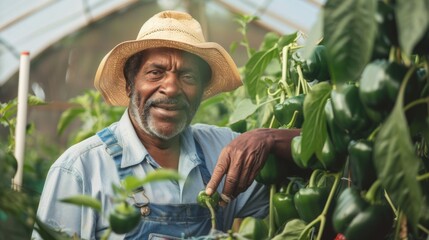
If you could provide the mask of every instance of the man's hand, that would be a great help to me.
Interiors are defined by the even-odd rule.
[[[236,138],[222,150],[210,181],[207,186],[206,192],[209,196],[215,191],[225,175],[225,182],[221,197],[224,203],[228,203],[251,185],[259,171],[263,166],[270,152],[282,159],[286,159],[292,161],[290,150],[290,143],[293,137],[299,135],[300,130],[296,129],[292,130],[282,129],[257,129],[242,134]]]

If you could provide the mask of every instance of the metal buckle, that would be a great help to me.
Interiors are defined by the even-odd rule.
[[[149,198],[146,195],[143,187],[140,187],[133,191],[133,192],[132,196],[130,196],[134,201],[134,206],[138,208],[140,208],[140,212],[142,216],[148,216],[151,212],[149,206],[148,206],[150,202]]]

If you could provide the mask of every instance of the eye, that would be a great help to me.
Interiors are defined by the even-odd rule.
[[[151,70],[146,73],[146,77],[147,76],[149,80],[157,80],[161,79],[164,75],[165,71],[160,70],[158,69],[154,69],[156,70]]]
[[[180,75],[180,79],[184,82],[188,84],[193,84],[191,85],[197,84],[199,80],[198,79],[197,75],[194,74],[189,72],[190,73],[184,73]]]

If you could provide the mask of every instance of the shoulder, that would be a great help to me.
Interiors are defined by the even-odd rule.
[[[49,175],[60,177],[69,177],[75,181],[82,183],[92,173],[90,172],[98,171],[103,168],[109,167],[107,166],[102,167],[109,161],[101,161],[106,158],[106,154],[105,147],[103,143],[97,135],[94,135],[78,143],[73,145],[66,150],[61,155],[53,164],[50,168]]]

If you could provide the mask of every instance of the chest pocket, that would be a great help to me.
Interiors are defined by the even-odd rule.
[[[174,240],[206,235],[210,233],[211,229],[211,217],[210,212],[207,208],[202,207],[198,204],[159,204],[151,203],[149,198],[144,195],[144,189],[142,186],[136,194],[141,196],[145,200],[141,202],[137,201],[133,205],[142,212],[142,217],[138,227],[126,234],[125,239],[154,239],[152,240],[165,239]],[[128,176],[133,174],[132,167],[121,168],[122,154],[122,148],[119,144],[113,132],[109,128],[105,128],[96,134],[104,143],[107,151],[115,163],[118,174],[121,180]],[[210,181],[211,175],[207,168],[203,152],[199,143],[194,139],[198,157],[203,161],[199,166],[199,170],[203,181],[205,185]],[[216,225],[218,229],[222,229],[223,217],[222,208],[218,207],[216,210]]]

